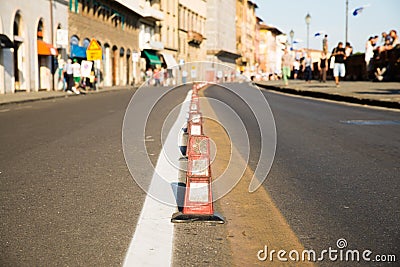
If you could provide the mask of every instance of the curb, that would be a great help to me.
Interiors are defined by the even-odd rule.
[[[14,104],[18,104],[38,101],[55,99],[60,98],[66,98],[78,96],[82,96],[81,95],[75,94],[70,94],[64,93],[66,94],[58,95],[46,96],[35,98],[19,99],[21,100],[14,100],[6,102],[0,102],[0,106],[2,106]],[[111,89],[104,89],[97,91],[90,91],[86,92],[86,95],[96,94],[103,93],[107,93],[116,91],[127,90],[135,90],[139,87],[135,87],[131,86],[133,87],[123,87]]]
[[[388,101],[377,100],[364,98],[359,98],[351,96],[347,96],[313,91],[307,91],[289,88],[284,88],[277,86],[267,85],[263,84],[255,83],[259,88],[266,89],[273,91],[281,92],[290,94],[309,97],[321,99],[326,99],[341,102],[373,106],[388,108],[396,109],[400,109],[400,102]]]

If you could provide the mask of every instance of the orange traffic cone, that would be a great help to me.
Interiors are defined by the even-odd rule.
[[[224,218],[220,215],[214,212],[213,204],[211,183],[210,150],[209,138],[203,135],[194,135],[189,137],[188,148],[188,163],[186,175],[186,188],[184,202],[184,206],[182,212],[175,213],[172,217],[171,222],[182,222],[203,221],[220,223],[224,223]]]

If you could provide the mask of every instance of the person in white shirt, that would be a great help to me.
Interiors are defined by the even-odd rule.
[[[366,69],[368,73],[370,71],[372,66],[371,65],[371,59],[372,59],[374,55],[374,51],[373,42],[374,37],[370,37],[367,42],[366,44],[365,51],[365,55]]]
[[[67,84],[66,92],[71,92],[73,84],[74,84],[73,77],[73,71],[72,64],[72,60],[69,58],[65,64],[64,69],[64,73]]]
[[[73,74],[74,86],[72,87],[72,91],[73,91],[77,94],[81,93],[78,90],[81,79],[81,66],[77,60],[78,59],[74,59],[73,61],[74,63],[72,65]]]

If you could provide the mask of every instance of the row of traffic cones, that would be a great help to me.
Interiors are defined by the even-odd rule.
[[[213,203],[211,183],[212,183],[210,149],[210,142],[208,137],[204,135],[203,128],[203,119],[200,107],[198,91],[208,84],[202,83],[193,85],[191,100],[189,108],[189,114],[186,131],[187,138],[183,138],[184,142],[181,146],[181,153],[187,158],[186,179],[186,186],[183,210],[172,215],[171,222],[185,222],[202,221],[209,222],[224,223],[224,218],[220,215],[214,212]]]

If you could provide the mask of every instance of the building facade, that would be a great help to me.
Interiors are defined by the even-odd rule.
[[[256,46],[257,48],[256,31],[257,23],[256,8],[258,7],[255,2],[247,0],[236,0],[236,47],[237,53],[242,56],[237,60],[237,64],[241,72],[254,72],[256,63]]]
[[[206,58],[206,39],[205,30],[207,18],[207,1],[205,0],[194,1],[188,0],[179,0],[179,29],[178,34],[179,52],[178,57],[181,62],[185,62],[204,61]]]
[[[179,0],[171,0],[165,1],[161,1],[161,10],[164,15],[164,19],[161,25],[161,40],[164,46],[164,49],[161,53],[164,62],[167,68],[171,68],[177,65],[178,53],[179,49],[178,42],[179,20]]]
[[[43,0],[33,1],[24,0],[20,1],[2,1],[0,12],[0,30],[1,34],[0,61],[0,93],[13,93],[17,91],[26,91],[51,90],[56,88],[60,77],[58,70],[58,59],[66,56],[65,47],[63,47],[61,37],[58,33],[65,32],[68,28],[68,1],[64,0]]]
[[[162,65],[161,53],[164,49],[164,45],[161,39],[161,35],[162,23],[164,19],[164,15],[161,9],[161,4],[160,0],[140,0],[138,1],[129,1],[131,5],[138,5],[138,8],[134,9],[142,16],[138,22],[139,28],[139,36],[140,62],[139,66],[141,74],[150,68],[153,69],[160,68]],[[128,0],[123,0],[126,2]]]
[[[95,38],[102,48],[103,56],[101,62],[96,62],[96,67],[100,72],[100,86],[121,86],[133,84],[141,82],[140,70],[143,70],[152,63],[148,58],[149,54],[153,54],[153,49],[162,50],[163,48],[159,41],[160,37],[159,28],[156,23],[163,18],[162,12],[157,9],[152,7],[150,1],[135,1],[135,2],[124,0],[111,1],[101,0],[71,0],[69,3],[69,56],[72,58],[77,58],[82,60],[86,58],[86,50],[92,38]],[[150,51],[145,53],[146,49]]]
[[[236,0],[208,0],[207,5],[207,17],[205,34],[207,38],[207,60],[213,62],[224,64],[236,69],[236,59],[241,56],[236,53],[236,25],[235,21],[236,7]]]
[[[263,22],[263,21],[260,17],[256,17],[256,21],[257,21],[255,29],[254,40],[254,48],[255,50],[254,55],[255,65],[254,63],[255,72],[259,74],[260,72],[261,74],[261,68],[260,63],[261,59],[260,50],[260,44],[261,38],[260,33],[260,29]]]
[[[276,74],[280,74],[281,70],[281,60],[283,53],[282,51],[286,42],[282,43],[282,32],[278,28],[264,24],[260,24],[259,27],[259,57],[260,61],[259,63],[260,71],[266,74],[267,76]]]

